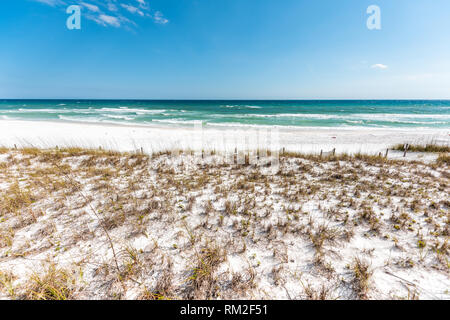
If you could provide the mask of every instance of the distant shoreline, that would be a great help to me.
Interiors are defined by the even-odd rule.
[[[372,101],[450,101],[450,98],[438,99],[409,99],[405,98],[393,99],[161,99],[147,98],[143,99],[127,98],[28,98],[24,99],[20,98],[0,98],[0,101],[194,101],[192,102],[199,101],[241,101],[245,102],[252,101],[295,101],[293,102],[300,101],[298,102],[305,101],[317,102],[324,101]]]

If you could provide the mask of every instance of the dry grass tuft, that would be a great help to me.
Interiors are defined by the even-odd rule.
[[[4,196],[0,200],[0,214],[17,213],[18,210],[30,205],[35,201],[35,199],[29,190],[25,188],[20,187],[18,182],[11,185]]]
[[[34,273],[29,280],[29,286],[26,291],[25,296],[26,299],[37,300],[68,300],[73,298],[74,287],[75,283],[74,279],[70,273],[66,270],[57,268],[56,266],[52,264],[48,268],[45,273],[41,275]]]
[[[2,292],[6,293],[9,297],[14,299],[16,294],[15,293],[15,289],[13,283],[15,279],[15,276],[10,272],[4,272],[0,270],[0,292]]]
[[[435,143],[432,143],[434,142],[423,145],[409,145],[408,147],[408,151],[413,152],[425,152],[442,153],[446,153],[450,152],[450,146],[439,145]],[[404,144],[398,144],[391,148],[394,150],[403,151],[404,151]]]
[[[308,300],[334,300],[333,293],[334,288],[331,286],[327,286],[324,284],[321,285],[319,289],[314,289],[316,288],[312,287],[310,283],[307,283],[305,286],[302,282],[302,284],[307,301]]]
[[[445,154],[443,153],[439,155],[436,161],[439,164],[443,164],[450,165],[450,156],[449,154]]]
[[[191,275],[188,279],[190,286],[191,294],[191,298],[198,299],[209,299],[217,296],[217,292],[215,272],[221,263],[226,260],[226,251],[216,246],[209,245],[199,251],[201,252],[196,255],[196,262]]]
[[[363,299],[367,299],[370,286],[370,282],[373,272],[370,267],[369,263],[365,260],[359,258],[355,258],[352,266],[353,276],[352,285],[353,283],[353,288],[358,298]]]

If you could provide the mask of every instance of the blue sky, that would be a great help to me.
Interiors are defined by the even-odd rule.
[[[450,0],[370,0],[152,0],[1,0],[0,6],[0,98],[112,98],[157,99],[450,99]],[[81,5],[81,30],[68,30],[66,8],[73,4]],[[368,5],[377,4],[381,10],[381,30],[369,30],[366,25]]]

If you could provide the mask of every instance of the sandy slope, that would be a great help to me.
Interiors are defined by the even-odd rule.
[[[313,157],[282,156],[278,173],[271,176],[264,165],[225,165],[217,155],[202,160],[186,153],[175,157],[165,154],[152,157],[77,150],[24,151],[4,150],[0,152],[0,297],[7,298],[134,299],[138,298],[205,299],[238,298],[275,299],[450,299],[448,235],[450,223],[448,195],[450,183],[448,162],[428,163],[400,162],[371,157],[321,159]]]

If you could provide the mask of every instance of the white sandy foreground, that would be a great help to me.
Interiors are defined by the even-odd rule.
[[[41,148],[68,147],[73,146],[91,148],[100,148],[119,151],[134,151],[142,149],[147,154],[174,149],[193,150],[201,149],[210,150],[232,150],[236,147],[241,149],[248,148],[252,149],[261,148],[284,148],[288,151],[319,154],[321,150],[326,153],[336,148],[336,154],[349,153],[384,154],[387,148],[397,144],[424,144],[433,142],[442,145],[450,145],[450,129],[408,129],[354,128],[293,128],[285,129],[281,128],[273,130],[237,127],[232,129],[218,129],[205,126],[201,132],[199,129],[182,127],[130,126],[107,124],[95,124],[64,122],[0,120],[0,146],[37,147]],[[407,159],[427,161],[434,160],[437,155],[429,154],[420,154],[408,153]],[[394,159],[404,157],[402,152],[391,152],[387,157]],[[275,139],[278,131],[279,138]],[[268,136],[269,143],[265,142]]]
[[[0,298],[9,299],[363,299],[450,299],[448,235],[450,225],[449,208],[450,177],[448,157],[435,162],[425,163],[393,161],[374,157],[342,158],[281,155],[279,171],[274,175],[268,174],[266,165],[225,165],[217,155],[201,160],[189,154],[182,154],[176,157],[166,154],[150,156],[76,150],[0,150]],[[80,126],[82,138],[99,129]],[[138,129],[118,128],[117,132],[131,132]],[[43,131],[63,130],[57,126]]]

